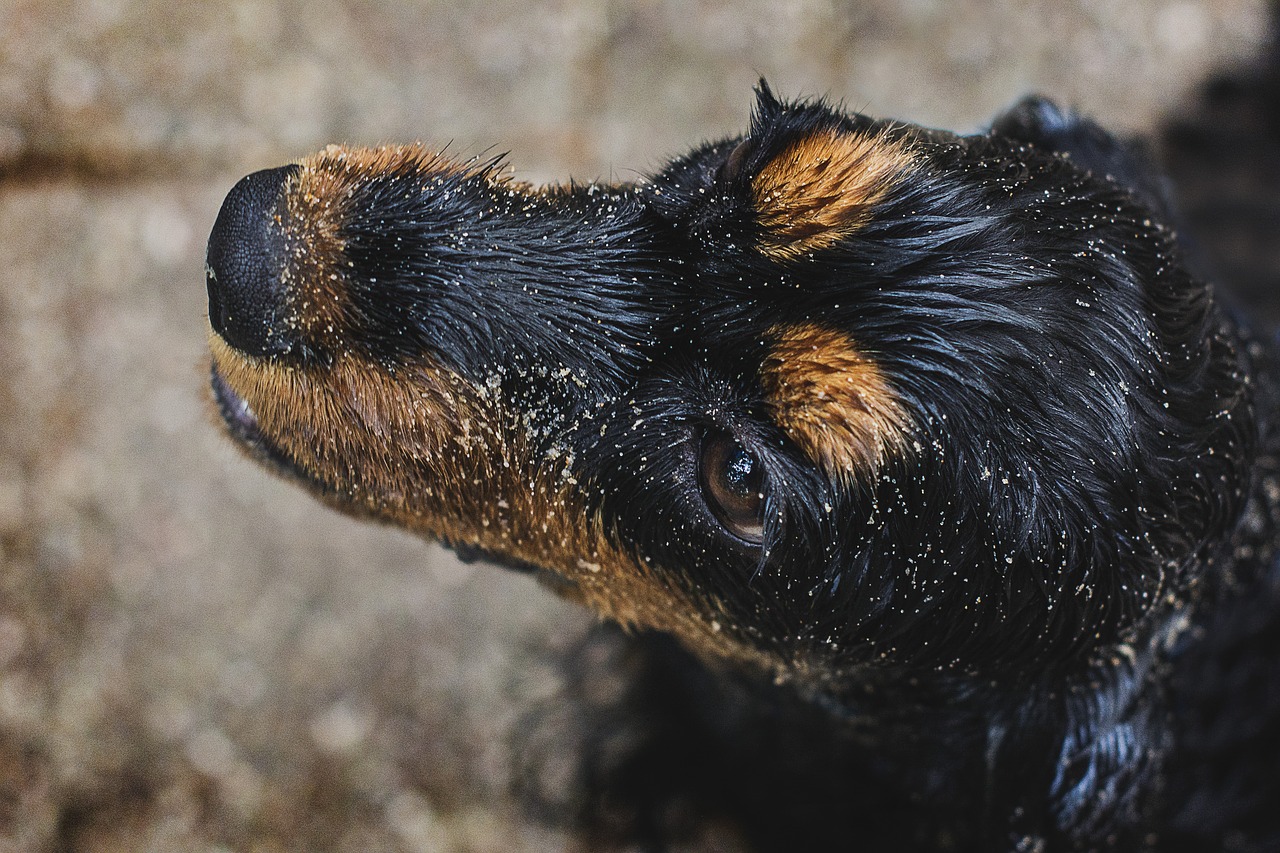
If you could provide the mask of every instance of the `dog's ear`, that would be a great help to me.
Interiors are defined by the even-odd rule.
[[[1166,219],[1172,219],[1166,183],[1154,167],[1152,155],[1141,142],[1120,138],[1108,132],[1095,122],[1039,96],[1030,96],[1017,103],[991,123],[990,134],[1006,138],[1065,156],[1081,168],[1126,187],[1154,212]]]
[[[876,206],[913,166],[910,144],[892,126],[874,125],[868,121],[852,121],[821,103],[783,103],[760,81],[749,134],[729,152],[717,176],[722,186],[750,205],[757,228],[759,250],[772,260],[788,260],[830,247],[866,226]]]
[[[1088,141],[1091,146],[1100,140],[1093,138],[1099,136],[1109,140],[1109,135],[1095,124],[1041,96],[1029,96],[1014,104],[992,122],[990,129],[991,134],[1036,146],[1045,150],[1066,152],[1081,147],[1080,142]]]

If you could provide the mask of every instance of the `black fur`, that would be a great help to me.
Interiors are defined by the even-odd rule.
[[[1280,579],[1274,554],[1280,501],[1269,346],[1247,339],[1199,272],[1213,253],[1179,238],[1162,179],[1146,152],[1041,99],[1021,102],[982,135],[960,136],[846,114],[823,102],[784,103],[762,85],[748,135],[700,147],[638,186],[561,188],[539,197],[504,189],[491,170],[373,175],[352,198],[343,234],[352,277],[341,349],[357,350],[392,374],[425,352],[476,384],[490,384],[527,415],[539,452],[561,452],[611,539],[669,584],[718,603],[727,629],[774,666],[775,680],[705,665],[662,635],[597,639],[632,680],[624,702],[601,708],[584,688],[559,699],[583,762],[564,791],[530,790],[540,815],[581,825],[596,843],[657,849],[715,836],[759,850],[1280,850]],[[841,481],[825,475],[774,420],[758,378],[775,328],[818,323],[845,333],[882,369],[913,423],[908,443],[872,475]],[[795,140],[821,132],[877,133],[910,146],[913,162],[863,226],[791,261],[767,254],[752,179]],[[708,505],[697,467],[706,435],[730,435],[768,472],[762,544],[731,535]],[[279,358],[312,367],[333,358],[333,342],[296,339]],[[1175,163],[1215,148],[1192,123],[1171,135]],[[236,412],[234,393],[223,383],[218,395],[235,435],[270,448]],[[1275,110],[1270,79],[1233,90]],[[274,449],[269,462],[321,488],[327,485]],[[225,339],[254,334],[210,314]]]

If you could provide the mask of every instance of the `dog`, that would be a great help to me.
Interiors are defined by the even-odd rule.
[[[983,132],[965,136],[843,111],[823,100],[780,100],[762,81],[747,133],[697,147],[636,184],[531,187],[511,180],[498,160],[459,162],[421,147],[335,148],[245,178],[228,194],[208,241],[211,388],[225,430],[248,455],[343,512],[394,525],[537,577],[629,633],[639,673],[632,699],[646,734],[628,760],[588,773],[575,819],[598,845],[671,850],[713,825],[746,850],[1280,850],[1280,674],[1276,547],[1280,500],[1269,348],[1250,337],[1202,275],[1146,152],[1040,97],[1021,101]]]

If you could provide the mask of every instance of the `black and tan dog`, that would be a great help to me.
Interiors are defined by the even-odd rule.
[[[457,163],[419,148],[329,149],[296,164],[248,176],[229,194],[208,243],[213,389],[228,430],[254,457],[344,511],[391,523],[549,579],[556,589],[640,634],[651,742],[601,785],[620,820],[596,840],[662,847],[715,822],[754,850],[1278,849],[1280,665],[1258,651],[1277,638],[1273,529],[1279,491],[1264,427],[1275,405],[1261,363],[1187,262],[1154,179],[1134,153],[1092,124],[1036,99],[1020,104],[981,135],[961,136],[775,98],[762,84],[749,133],[699,148],[637,185],[530,188],[502,177],[497,163]]]

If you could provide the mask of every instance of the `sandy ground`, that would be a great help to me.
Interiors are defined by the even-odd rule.
[[[694,143],[743,128],[758,75],[784,94],[827,94],[854,108],[960,129],[977,128],[1006,102],[1037,89],[1136,133],[1150,128],[1212,70],[1252,55],[1265,34],[1264,5],[1256,0],[949,2],[934,0],[691,2],[342,2],[36,2],[0,0],[0,684],[0,851],[230,850],[501,851],[566,849],[572,840],[531,817],[512,793],[521,724],[531,708],[553,706],[566,678],[561,661],[593,620],[524,579],[482,566],[461,566],[435,546],[338,517],[242,460],[212,426],[204,389],[203,243],[224,191],[243,173],[290,160],[330,142],[422,141],[461,152],[508,151],[520,179],[633,178]]]

